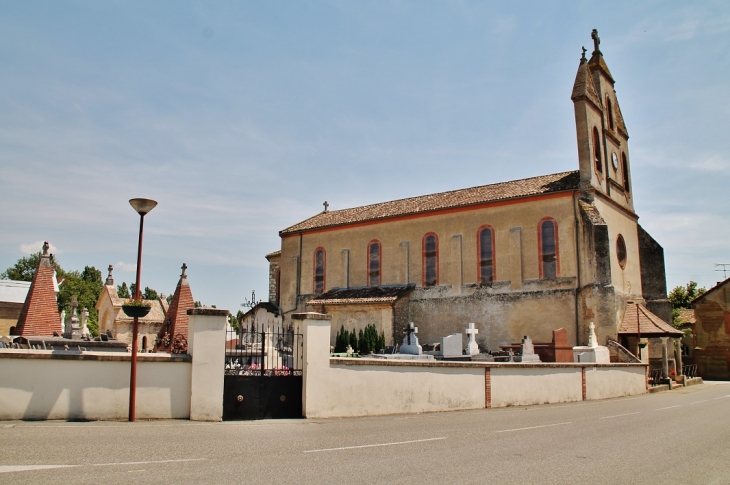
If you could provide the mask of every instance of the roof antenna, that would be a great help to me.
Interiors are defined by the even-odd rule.
[[[717,267],[721,266],[723,268],[721,269],[717,269],[714,271],[722,271],[724,274],[724,279],[727,279],[727,274],[726,274],[728,269],[727,269],[730,265],[730,264],[724,263],[716,263],[715,266]]]

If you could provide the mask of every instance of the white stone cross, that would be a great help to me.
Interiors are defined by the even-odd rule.
[[[595,326],[593,322],[590,322],[589,326],[588,347],[598,347],[596,334],[595,333]]]
[[[407,327],[405,331],[407,335],[407,343],[408,345],[412,344],[411,339],[411,334],[417,334],[418,332],[418,327],[415,327],[413,322],[410,322]]]
[[[479,354],[479,349],[475,339],[476,334],[478,334],[479,330],[475,328],[475,323],[469,323],[467,328],[465,332],[467,333],[469,340],[467,347],[467,355],[475,355]]]

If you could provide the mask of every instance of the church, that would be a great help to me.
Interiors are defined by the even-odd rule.
[[[370,323],[385,334],[388,345],[399,343],[407,322],[415,322],[422,343],[436,342],[448,333],[461,333],[470,321],[479,329],[478,342],[483,350],[494,350],[528,335],[536,342],[550,342],[553,329],[566,328],[570,344],[586,345],[589,325],[593,321],[600,344],[612,338],[637,354],[641,337],[674,337],[667,295],[663,248],[639,225],[634,203],[628,132],[614,88],[614,79],[599,47],[600,41],[595,29],[592,34],[594,49],[589,60],[584,47],[572,90],[578,153],[576,170],[339,210],[326,210],[280,231],[281,249],[266,256],[270,266],[270,300],[279,306],[288,323],[294,312],[316,311],[332,315],[332,343],[338,329],[360,330]]]

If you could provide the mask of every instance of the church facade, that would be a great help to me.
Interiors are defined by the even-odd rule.
[[[385,334],[389,345],[400,341],[402,330],[411,321],[418,326],[421,343],[437,342],[444,335],[463,331],[469,321],[477,324],[480,347],[492,350],[528,335],[536,342],[550,341],[553,329],[566,328],[569,341],[582,346],[586,343],[589,323],[594,322],[600,343],[611,337],[632,349],[639,341],[630,335],[618,335],[628,304],[636,304],[667,321],[672,321],[666,291],[663,250],[639,224],[634,208],[628,133],[614,89],[614,80],[600,50],[595,30],[592,58],[581,57],[571,97],[574,104],[578,153],[578,170],[334,211],[327,210],[281,231],[281,250],[266,256],[270,263],[270,300],[279,304],[287,320],[293,312],[316,310],[333,315],[333,335],[341,327],[358,330],[372,323]]]

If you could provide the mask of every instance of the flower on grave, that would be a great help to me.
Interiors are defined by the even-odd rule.
[[[123,306],[142,307],[150,307],[152,306],[152,302],[145,300],[138,300],[131,298],[124,301]]]
[[[159,347],[168,347],[170,344],[172,339],[171,335],[167,332],[165,332],[164,335],[160,336],[158,335],[155,341],[156,345]],[[186,348],[187,350],[187,346],[186,344]]]
[[[286,366],[278,366],[280,367],[276,367],[273,369],[275,377],[276,376],[289,376],[291,372],[290,373],[290,368]]]
[[[176,354],[182,354],[187,353],[188,346],[187,341],[183,335],[178,333],[175,336],[173,340],[172,339],[171,353]]]

